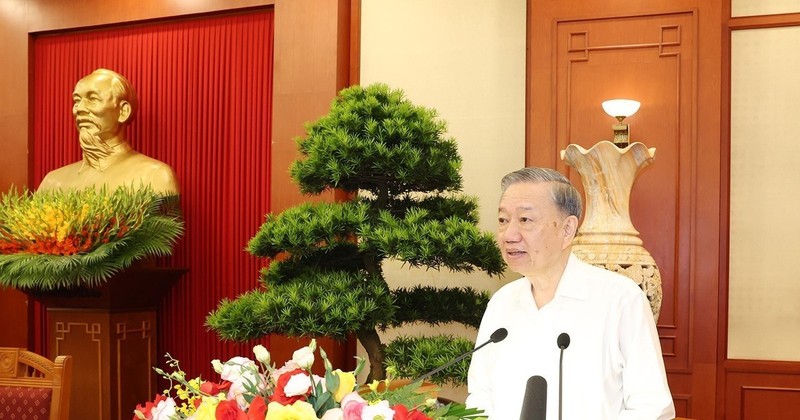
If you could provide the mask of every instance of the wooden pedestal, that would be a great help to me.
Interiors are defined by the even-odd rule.
[[[119,274],[98,288],[63,291],[32,296],[47,307],[47,341],[48,355],[51,359],[58,355],[73,355],[73,377],[70,410],[70,419],[131,419],[135,405],[151,400],[160,390],[156,389],[156,378],[152,371],[157,355],[157,306],[166,292],[185,273],[186,269],[160,268],[133,268]]]

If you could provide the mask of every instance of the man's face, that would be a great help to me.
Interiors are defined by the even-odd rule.
[[[510,269],[525,276],[546,275],[555,270],[563,269],[563,258],[566,249],[570,246],[576,223],[574,216],[568,216],[557,208],[551,195],[549,182],[521,182],[510,185],[506,190],[500,200],[498,218],[499,226],[497,240],[503,256]]]
[[[105,141],[115,136],[122,126],[120,119],[120,107],[112,92],[112,81],[109,76],[92,74],[82,79],[77,83],[73,95],[73,115],[79,132],[84,132]]]

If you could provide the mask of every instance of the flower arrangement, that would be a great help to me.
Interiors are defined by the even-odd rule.
[[[392,390],[390,378],[360,387],[356,384],[356,377],[365,363],[360,357],[355,370],[350,372],[334,369],[322,348],[317,348],[316,341],[311,339],[310,344],[294,352],[292,359],[278,369],[271,363],[269,351],[259,344],[253,348],[256,361],[243,357],[234,357],[224,363],[214,359],[211,364],[222,379],[217,383],[197,378],[190,379],[180,368],[179,362],[167,354],[167,364],[174,370],[170,373],[155,367],[155,371],[170,382],[170,387],[151,401],[136,407],[133,419],[160,420],[174,419],[213,420],[389,420],[449,420],[482,418],[480,410],[467,408],[460,403],[441,404],[429,394],[420,391],[420,383],[414,383]],[[311,372],[317,350],[324,363],[325,370],[323,378]]]
[[[105,189],[55,190],[34,193],[26,190],[19,195],[14,189],[0,197],[0,285],[19,289],[44,291],[82,286],[95,286],[139,259],[148,256],[171,255],[172,246],[183,231],[183,223],[178,212],[177,197],[157,195],[150,186],[140,188],[122,187],[109,192]]]

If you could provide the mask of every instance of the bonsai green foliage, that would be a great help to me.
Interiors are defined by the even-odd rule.
[[[232,301],[225,299],[206,321],[224,339],[246,340],[275,332],[291,336],[320,335],[342,338],[353,332],[367,352],[371,367],[370,379],[383,379],[386,374],[385,346],[377,331],[419,321],[433,325],[456,321],[476,328],[489,296],[469,288],[438,289],[424,285],[410,289],[391,290],[384,276],[381,263],[388,258],[401,260],[410,266],[469,273],[477,269],[496,276],[506,268],[492,236],[477,229],[477,204],[475,198],[462,196],[461,163],[454,140],[444,137],[446,123],[436,118],[435,111],[411,104],[401,92],[380,84],[367,87],[351,87],[340,92],[329,113],[307,127],[307,137],[297,140],[302,157],[291,165],[291,176],[306,194],[317,194],[333,188],[359,193],[351,202],[303,203],[276,215],[271,213],[247,246],[250,254],[274,260],[261,274],[262,288],[245,294]],[[447,360],[473,347],[471,341],[424,337],[413,344],[431,360],[429,364],[393,357],[393,367],[405,375],[416,376],[425,365],[434,369],[436,360]],[[467,375],[454,369],[456,383],[463,383]]]
[[[401,336],[392,341],[386,348],[385,357],[385,362],[388,368],[394,371],[397,376],[414,378],[422,376],[442,366],[474,348],[474,342],[463,338],[443,335],[434,337],[415,337]],[[449,382],[457,385],[466,383],[470,359],[466,358],[428,378],[432,383],[443,384]]]
[[[457,322],[478,329],[483,313],[482,309],[476,312],[476,308],[485,308],[490,298],[489,293],[484,291],[480,292],[468,287],[460,288],[445,288],[439,289],[429,286],[417,286],[411,289],[402,288],[393,291],[394,302],[398,309],[396,316],[391,326],[399,326],[405,323],[422,322],[434,326],[450,322]]]

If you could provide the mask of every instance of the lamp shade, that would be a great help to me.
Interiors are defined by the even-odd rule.
[[[636,113],[640,106],[640,102],[628,99],[613,99],[602,102],[602,106],[605,112],[609,115],[616,118],[619,117],[628,117]]]

